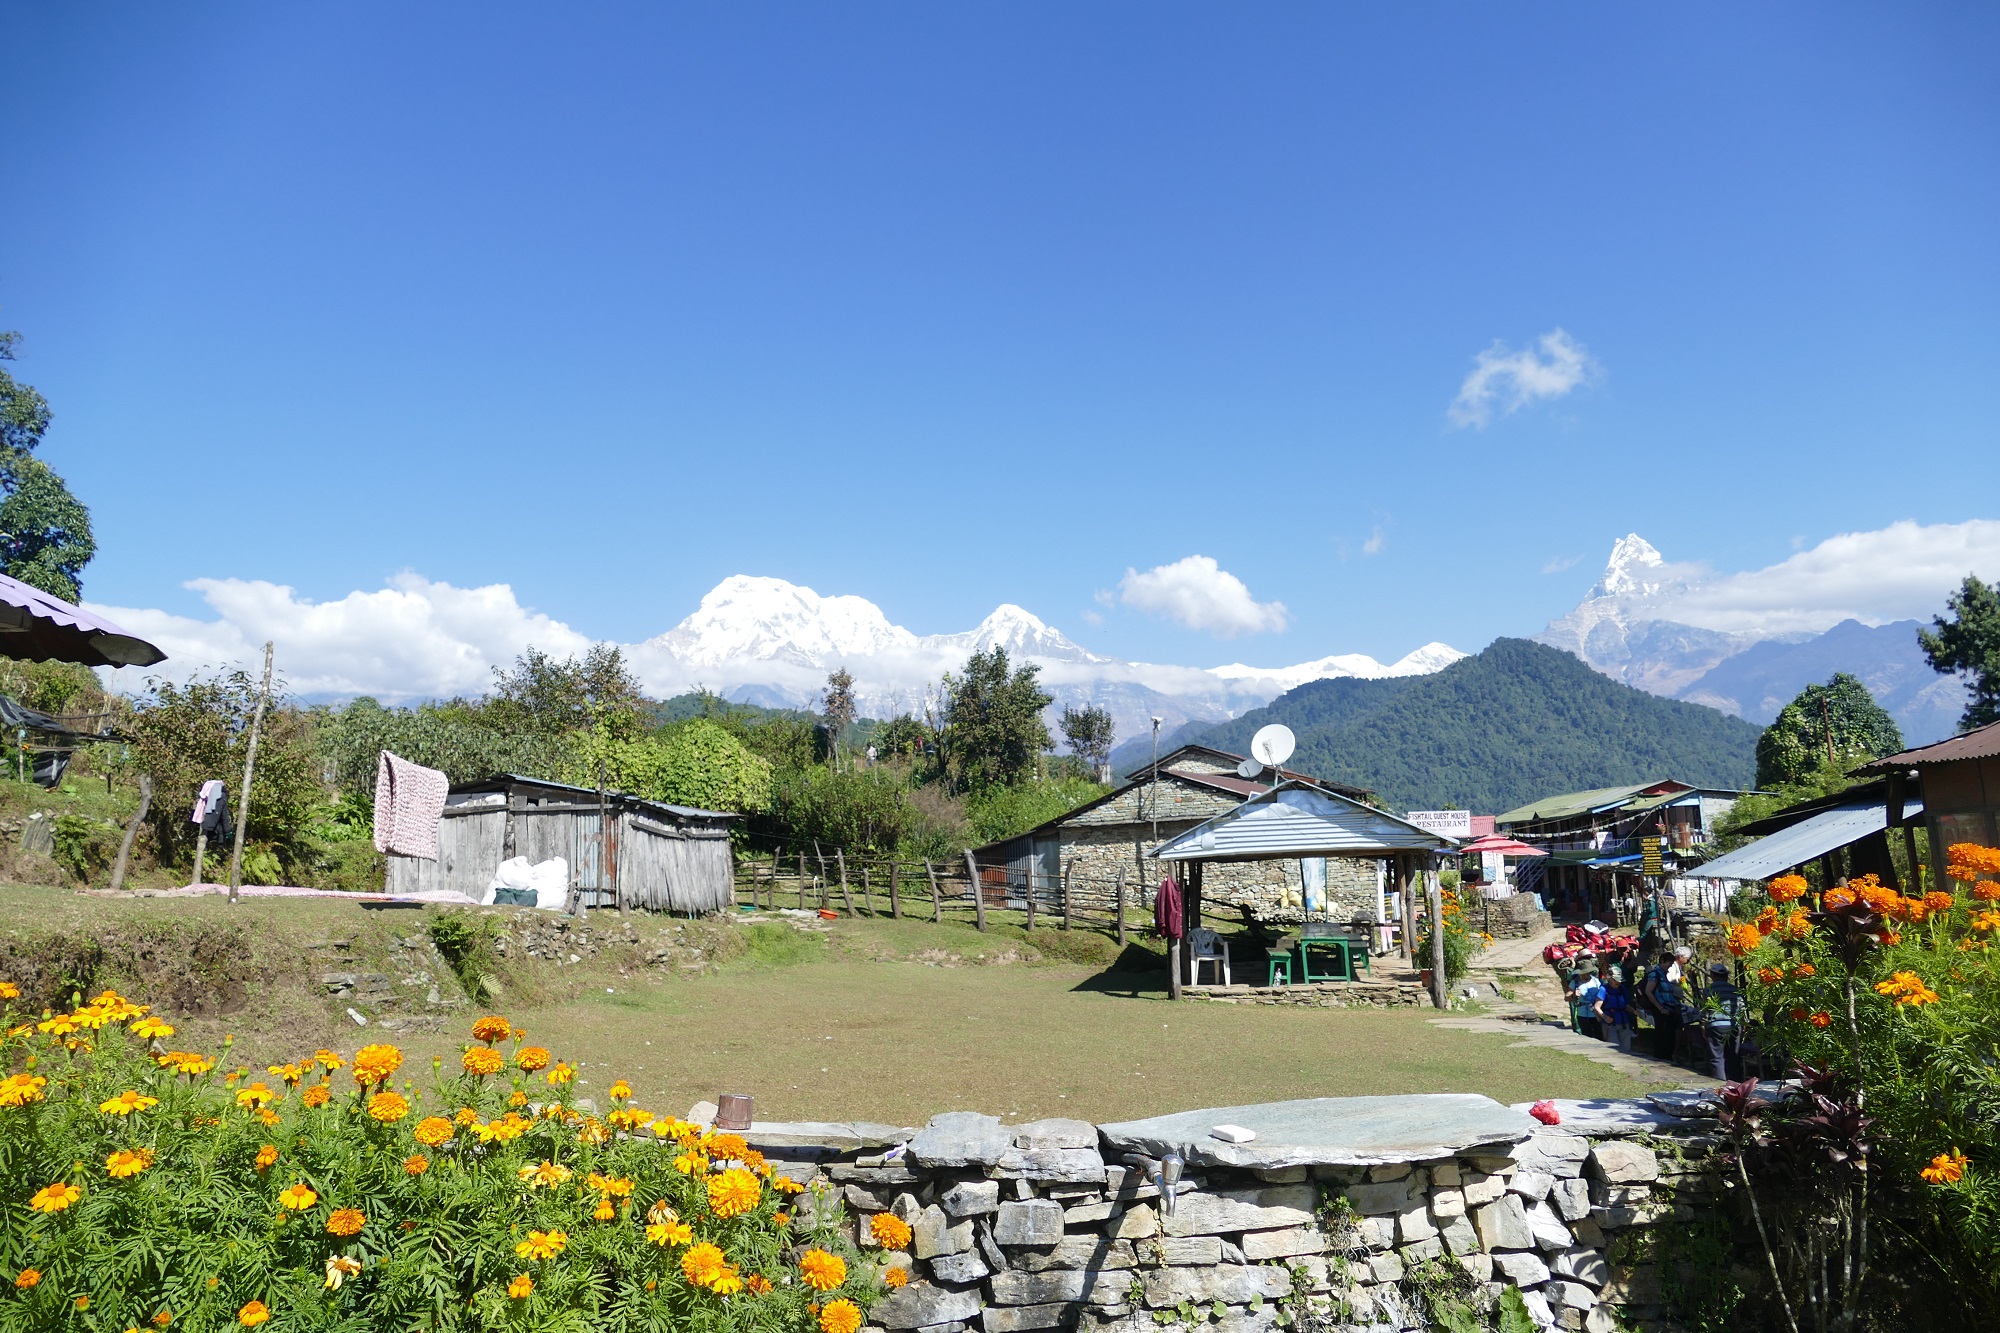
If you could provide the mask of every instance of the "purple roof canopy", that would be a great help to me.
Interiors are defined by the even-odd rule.
[[[149,666],[165,660],[166,654],[156,646],[79,607],[8,576],[0,575],[0,656],[20,660],[74,662],[89,666]]]

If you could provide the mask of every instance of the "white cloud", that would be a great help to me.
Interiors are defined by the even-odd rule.
[[[1282,602],[1256,602],[1243,581],[1222,569],[1212,557],[1193,555],[1142,573],[1130,567],[1119,585],[1124,604],[1224,638],[1246,633],[1283,631],[1290,617]]]
[[[1909,618],[1926,619],[1943,612],[1946,598],[1970,572],[1990,580],[2000,576],[2000,521],[1974,520],[1962,523],[1925,525],[1905,520],[1878,530],[1837,535],[1767,568],[1703,579],[1670,591],[1646,607],[1647,615],[1716,630],[1768,634],[1823,630],[1850,617],[1872,625]]]
[[[200,593],[219,618],[205,621],[156,610],[89,605],[120,626],[159,645],[169,656],[157,673],[179,678],[219,667],[260,664],[263,641],[277,642],[277,669],[294,693],[313,696],[371,695],[395,702],[486,691],[494,665],[509,663],[530,645],[564,658],[586,651],[591,640],[561,622],[522,607],[506,583],[467,590],[404,572],[375,592],[354,591],[337,600],[317,603],[300,597],[293,588],[260,580],[196,579],[185,586]],[[117,688],[136,688],[143,674],[126,670],[109,678]]]
[[[1541,574],[1548,575],[1563,572],[1580,563],[1583,557],[1579,555],[1552,558],[1541,567]]]
[[[1446,415],[1454,426],[1483,429],[1497,416],[1504,416],[1540,400],[1559,398],[1600,375],[1601,369],[1585,348],[1559,327],[1537,340],[1537,348],[1510,349],[1500,340],[1477,355],[1474,370],[1467,376]]]
[[[1361,549],[1364,556],[1371,556],[1379,554],[1386,546],[1386,533],[1383,525],[1377,524],[1373,529],[1370,536],[1363,544]]]

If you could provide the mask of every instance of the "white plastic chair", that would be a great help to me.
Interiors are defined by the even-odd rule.
[[[1189,933],[1190,960],[1192,984],[1200,984],[1200,969],[1203,962],[1213,963],[1219,971],[1222,985],[1231,985],[1229,945],[1222,941],[1215,931],[1205,928],[1198,928]]]

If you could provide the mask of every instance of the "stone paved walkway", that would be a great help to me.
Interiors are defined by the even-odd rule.
[[[1609,1043],[1587,1037],[1541,1015],[1528,1006],[1496,1001],[1487,1003],[1488,1012],[1480,1015],[1448,1016],[1427,1020],[1435,1026],[1458,1030],[1500,1033],[1519,1038],[1513,1045],[1553,1049],[1582,1056],[1642,1081],[1692,1088],[1713,1087],[1715,1080],[1673,1063],[1636,1053],[1628,1054]]]

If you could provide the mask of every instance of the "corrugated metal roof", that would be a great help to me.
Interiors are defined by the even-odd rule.
[[[1551,796],[1496,816],[1496,824],[1501,825],[1538,820],[1568,818],[1622,802],[1658,783],[1650,781],[1640,783]]]
[[[1162,844],[1153,854],[1160,859],[1181,861],[1252,860],[1304,856],[1375,856],[1400,852],[1446,850],[1454,845],[1452,840],[1433,835],[1392,815],[1340,795],[1303,784],[1289,782],[1248,799],[1238,809],[1216,817]]]
[[[1877,760],[1862,766],[1862,770],[1882,770],[1922,766],[1963,760],[2000,757],[2000,723],[1994,723],[1962,735]]]
[[[1703,878],[1759,880],[1813,860],[1837,848],[1842,847],[1887,828],[1887,803],[1877,801],[1847,803],[1767,836],[1684,873]],[[1921,813],[1921,802],[1911,801],[1904,807],[1908,814]]]

